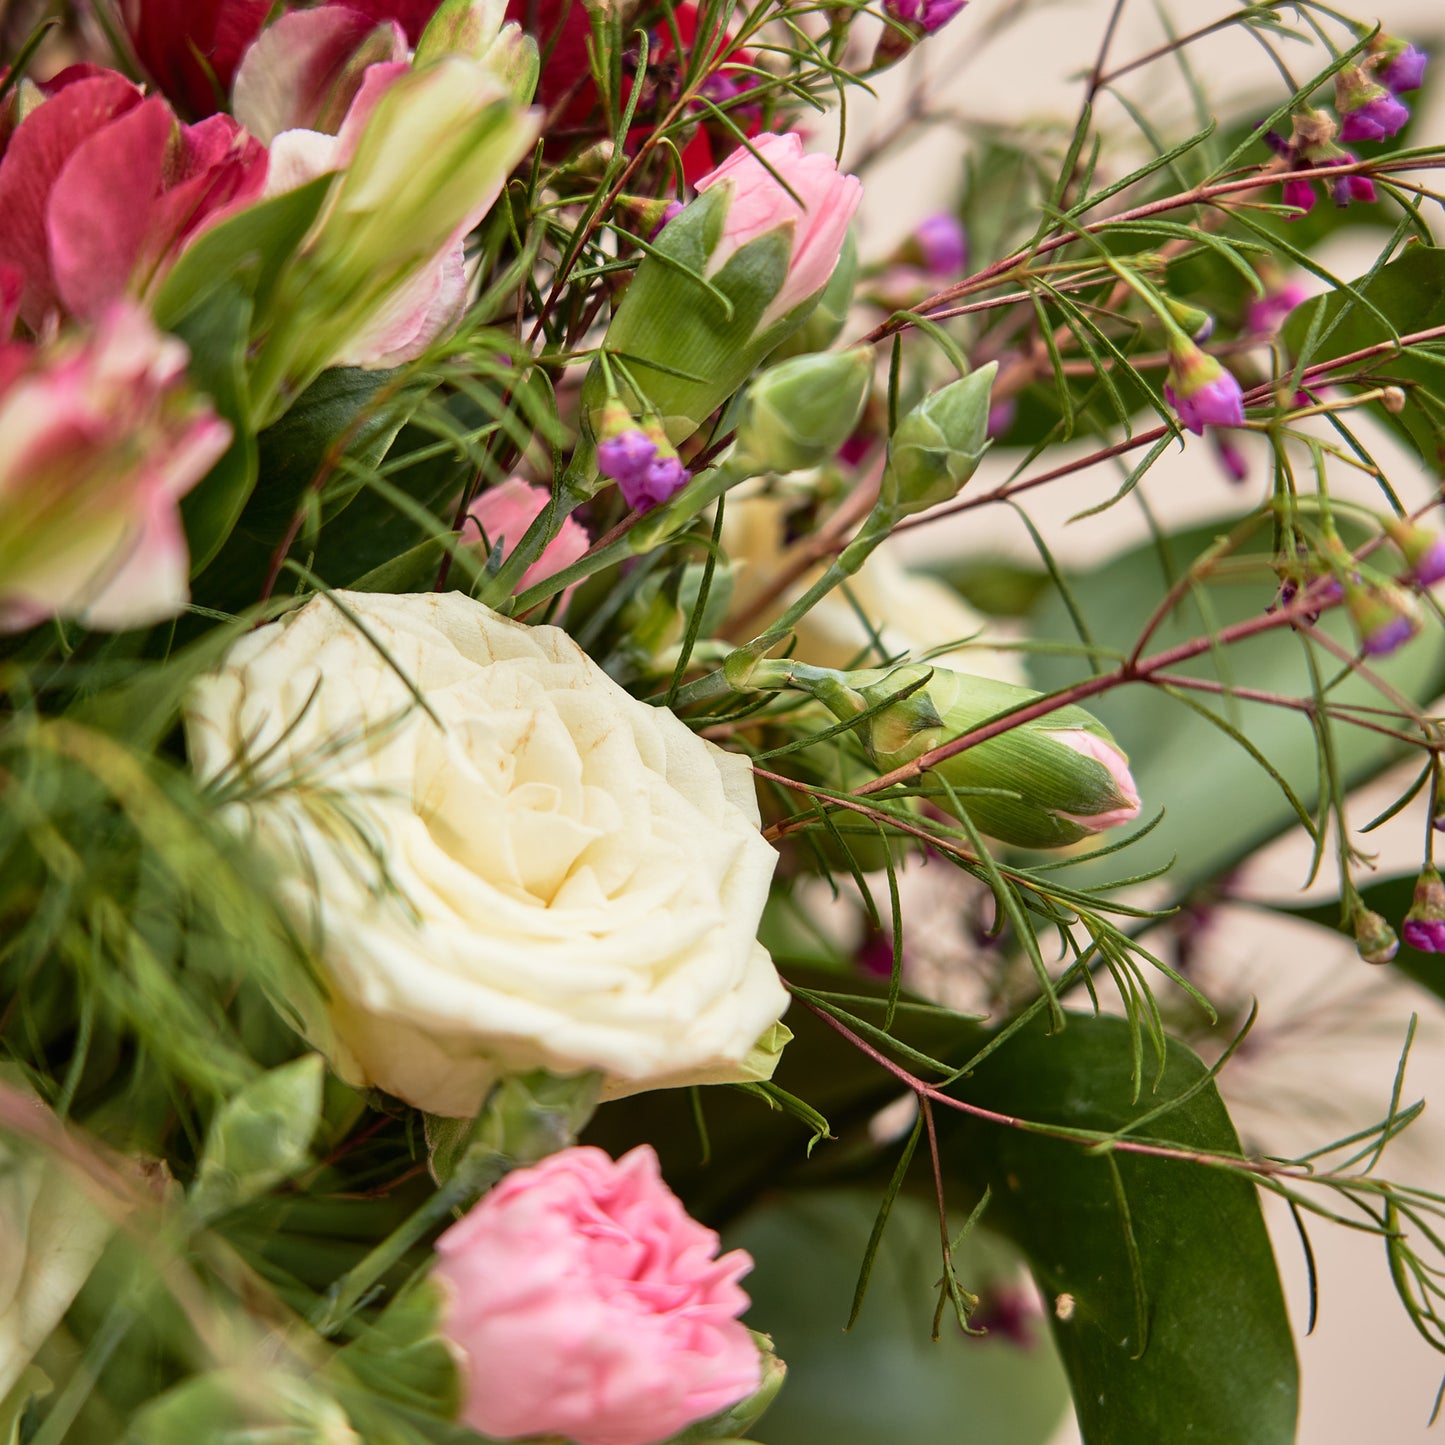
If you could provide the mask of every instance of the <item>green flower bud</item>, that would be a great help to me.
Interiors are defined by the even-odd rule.
[[[785,473],[818,466],[830,458],[853,431],[866,401],[872,378],[872,354],[868,347],[856,347],[844,352],[800,356],[778,363],[761,373],[748,391],[737,430],[736,464],[753,474]]]
[[[949,813],[963,809],[978,830],[1004,842],[1031,848],[1061,847],[1133,819],[1139,812],[1139,796],[1124,755],[1107,730],[1085,709],[1066,705],[943,760],[926,775],[943,779],[954,792],[934,796],[932,802]],[[915,664],[893,669],[840,673],[783,662],[773,667],[788,670],[790,683],[818,697],[840,720],[862,717],[855,727],[881,773],[895,769],[1000,715],[1037,700],[1042,694],[1007,683]]]
[[[310,1054],[267,1072],[243,1088],[218,1109],[211,1122],[197,1176],[188,1196],[191,1208],[200,1219],[209,1219],[252,1199],[298,1171],[307,1163],[309,1145],[320,1119],[325,1069],[320,1054]]]
[[[1365,962],[1376,965],[1388,963],[1396,957],[1399,947],[1399,940],[1395,930],[1381,914],[1362,907],[1354,916],[1352,927],[1358,953]]]
[[[900,519],[953,499],[971,477],[988,445],[987,429],[991,390],[998,364],[991,363],[930,395],[903,418],[892,436],[876,515],[887,518],[890,526]]]
[[[506,0],[445,0],[427,26],[417,46],[414,63],[419,66],[452,54],[486,62],[491,70],[501,78],[519,105],[530,103],[541,71],[537,42],[523,32],[517,23],[506,23]]]

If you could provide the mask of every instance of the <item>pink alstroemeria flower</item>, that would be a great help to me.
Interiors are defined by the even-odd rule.
[[[861,199],[862,185],[856,177],[839,173],[829,155],[804,153],[800,135],[790,132],[759,137],[747,148],[740,148],[696,184],[699,193],[726,184],[732,192],[721,238],[708,260],[708,275],[716,274],[743,246],[780,227],[792,227],[792,252],[786,279],[759,324],[761,331],[825,287],[837,263],[849,225]],[[797,199],[776,178],[781,177]]]
[[[76,68],[73,80],[57,89],[17,126],[0,161],[0,262],[14,267],[24,279],[19,316],[34,331],[55,313],[92,321],[125,296],[143,296],[200,230],[262,194],[266,173],[266,151],[228,116],[216,115],[194,126],[181,125],[164,98],[148,96],[119,73]]]
[[[145,311],[129,302],[109,308],[91,334],[66,336],[40,349],[12,343],[0,347],[0,631],[23,629],[52,616],[75,618],[88,627],[112,630],[145,625],[180,613],[188,598],[189,560],[177,503],[207,472],[229,445],[231,427],[185,387],[186,349],[177,339],[159,334]]]

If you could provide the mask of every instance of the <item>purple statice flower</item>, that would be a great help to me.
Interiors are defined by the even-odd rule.
[[[1391,38],[1380,37],[1375,53],[1378,58],[1374,76],[1378,82],[1396,95],[1420,88],[1429,55],[1419,50],[1411,43]]]
[[[1275,334],[1288,315],[1308,298],[1309,293],[1306,288],[1298,283],[1288,283],[1268,290],[1265,295],[1251,302],[1246,312],[1246,330],[1253,335],[1268,336]]]
[[[1415,886],[1412,905],[1402,924],[1401,933],[1405,944],[1419,951],[1433,953],[1445,953],[1445,885],[1434,866],[1427,866],[1422,871]]]
[[[616,433],[599,442],[597,452],[599,470],[625,488],[638,485],[657,454],[657,445],[639,429],[634,427]]]
[[[1182,424],[1197,435],[1202,435],[1206,426],[1241,426],[1244,422],[1243,394],[1237,379],[1217,361],[1187,338],[1170,343],[1171,362],[1164,390],[1165,398],[1175,410]]]
[[[1410,119],[1410,110],[1385,87],[1370,80],[1360,67],[1348,67],[1336,76],[1336,107],[1341,118],[1340,139],[1348,143],[1385,140],[1397,134]]]
[[[934,277],[944,279],[961,273],[966,265],[968,254],[967,239],[961,221],[951,212],[939,212],[926,217],[916,228],[913,237],[925,271]]]
[[[885,12],[894,19],[917,27],[927,34],[934,34],[966,7],[967,0],[885,0]]]
[[[648,510],[668,500],[682,488],[691,477],[675,454],[656,456],[637,471],[625,477],[617,477],[619,490],[630,508]]]

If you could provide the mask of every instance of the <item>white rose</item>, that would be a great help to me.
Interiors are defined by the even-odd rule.
[[[667,1085],[757,1077],[743,1060],[786,1007],[786,995],[756,931],[777,857],[762,837],[749,763],[694,736],[673,714],[629,697],[558,628],[516,625],[459,593],[400,596],[345,593],[317,600],[246,637],[191,697],[186,724],[193,763],[204,780],[253,763],[261,787],[244,805],[257,842],[277,864],[284,903],[315,939],[330,995],[323,1014],[301,1002],[308,1031],[350,1083],[377,1086],[437,1115],[470,1116],[499,1072],[545,1067],[557,1072],[601,1071],[609,1096]]]

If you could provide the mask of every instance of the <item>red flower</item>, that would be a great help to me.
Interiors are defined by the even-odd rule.
[[[213,114],[224,107],[237,66],[246,48],[257,38],[272,7],[271,0],[124,0],[123,17],[140,61],[153,81],[184,113],[198,118]]]

